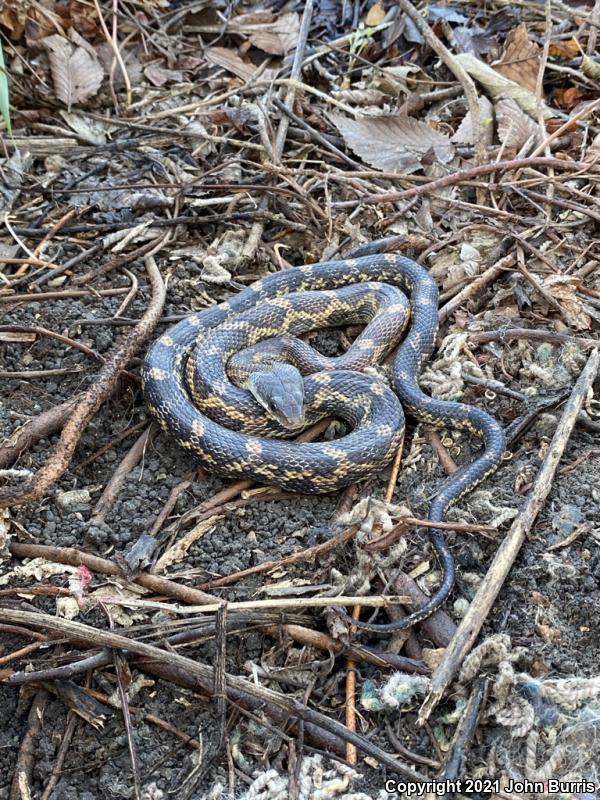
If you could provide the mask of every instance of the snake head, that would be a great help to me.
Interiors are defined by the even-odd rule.
[[[304,386],[302,377],[297,368],[292,365],[284,363],[273,363],[267,371],[252,372],[248,378],[247,387],[259,404],[266,410],[268,414],[286,428],[291,429],[302,427],[305,423],[304,398]]]

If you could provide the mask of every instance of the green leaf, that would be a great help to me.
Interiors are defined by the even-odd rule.
[[[6,125],[9,134],[12,133],[12,128],[11,124],[9,98],[8,77],[5,67],[2,45],[0,41],[0,113]]]

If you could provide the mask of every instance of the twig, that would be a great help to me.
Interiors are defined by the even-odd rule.
[[[403,517],[389,530],[376,537],[371,539],[363,544],[363,549],[368,552],[376,551],[389,548],[393,544],[406,535],[409,528],[415,527],[436,528],[465,533],[480,533],[486,535],[492,536],[498,532],[495,527],[478,524],[464,523],[460,523],[452,521],[446,522],[434,522],[430,520],[411,517]],[[451,470],[447,470],[450,475]]]
[[[432,677],[430,692],[420,710],[420,717],[423,721],[428,718],[441,699],[453,676],[460,667],[476,638],[517,556],[526,536],[551,490],[555,473],[589,389],[598,372],[599,350],[593,350],[574,387],[557,427],[527,503],[513,523],[510,530],[500,546],[487,573],[460,624],[455,636],[443,656]]]
[[[8,325],[0,325],[0,332],[17,333],[32,333],[41,336],[54,339],[74,349],[76,349],[93,358],[101,362],[105,361],[104,357],[89,347],[67,336],[52,331],[41,326],[29,325]]]
[[[466,752],[476,732],[478,720],[484,703],[486,691],[486,678],[480,678],[475,684],[458,725],[449,750],[444,768],[439,776],[441,780],[454,781],[461,773],[462,768],[464,768]]]
[[[10,552],[15,556],[23,558],[40,558],[57,563],[68,564],[72,566],[85,566],[92,571],[107,575],[122,577],[122,573],[118,565],[109,560],[72,548],[67,548],[21,543],[13,540],[9,546]],[[192,605],[214,603],[215,598],[196,588],[185,586],[155,575],[147,574],[139,574],[129,581],[138,584],[155,593],[176,599],[180,602]]]
[[[533,167],[552,167],[557,170],[564,171],[577,171],[581,170],[596,173],[600,172],[600,165],[595,162],[581,162],[562,160],[557,158],[531,157],[505,161],[499,161],[475,166],[446,175],[441,178],[421,184],[399,192],[390,192],[367,195],[356,201],[344,201],[333,204],[337,207],[378,204],[391,202],[395,202],[431,192],[457,183],[468,182],[477,177],[501,171],[509,171]]]
[[[292,84],[299,79],[311,23],[313,8],[313,0],[305,0],[291,72],[291,79],[292,83],[288,88],[284,102],[286,108],[292,109],[297,88]],[[243,251],[243,256],[248,259],[252,257],[262,234],[264,223],[263,219],[258,219],[253,225],[248,235]],[[289,122],[289,118],[285,115],[281,117],[276,136],[273,156],[276,161],[280,161],[284,148]],[[267,194],[261,198],[258,211],[264,211],[268,208],[269,198]]]
[[[561,305],[540,282],[538,278],[529,271],[525,265],[524,258],[524,254],[522,249],[518,244],[517,249],[517,268],[534,289],[545,301],[552,308],[562,317],[564,322],[568,325],[570,321],[568,314]]]
[[[210,613],[217,613],[225,604],[231,612],[255,610],[260,611],[272,609],[295,611],[305,608],[326,608],[334,606],[349,606],[360,603],[364,607],[378,608],[411,603],[411,598],[407,596],[380,595],[356,596],[295,597],[273,598],[263,600],[232,601],[227,603],[223,601],[204,602],[199,605],[179,605],[157,601],[124,597],[117,594],[111,596],[104,594],[102,600],[107,606],[113,603],[120,606],[131,608],[139,608],[165,611],[170,614],[181,614],[186,616],[195,612]]]
[[[69,367],[62,367],[51,369],[12,371],[0,371],[0,379],[17,379],[30,380],[36,378],[46,378],[52,376],[57,376],[84,372],[86,368],[80,365]]]
[[[20,303],[43,302],[49,300],[58,300],[85,297],[100,297],[126,294],[130,291],[126,286],[121,288],[107,289],[91,291],[92,290],[68,290],[52,292],[4,294],[0,294],[0,303],[4,304],[9,303]]]
[[[578,112],[569,117],[567,121],[552,133],[545,138],[541,143],[531,154],[528,159],[524,159],[524,162],[535,158],[545,151],[546,147],[553,141],[562,136],[565,132],[573,129],[574,123],[588,116],[600,106],[600,97],[584,105]],[[546,166],[556,167],[556,164],[549,164]],[[549,159],[553,161],[558,161],[558,159]],[[591,166],[591,162],[588,166]]]
[[[470,282],[440,309],[438,316],[440,323],[445,321],[467,300],[473,297],[479,297],[484,289],[501,275],[503,271],[511,266],[514,261],[514,254],[509,254],[487,269],[480,275]]]
[[[94,384],[81,395],[69,419],[63,428],[60,439],[43,467],[27,482],[19,488],[9,487],[0,487],[0,508],[20,505],[40,499],[52,484],[61,477],[68,467],[80,437],[90,421],[106,399],[115,389],[120,373],[126,366],[133,354],[151,333],[160,315],[166,296],[165,286],[157,266],[152,256],[145,259],[153,294],[148,308],[138,325],[126,336],[108,359]]]
[[[356,536],[358,529],[357,525],[347,529],[323,543],[292,554],[282,559],[260,563],[254,566],[208,582],[200,586],[201,589],[208,589],[220,587],[234,583],[249,576],[308,560],[318,556],[322,556],[339,546],[346,543]]]
[[[479,101],[475,84],[468,74],[434,33],[421,14],[409,0],[396,0],[396,4],[413,22],[427,43],[462,85],[465,95],[472,123],[476,157],[476,161],[481,164],[485,161],[486,153],[485,139],[480,117]]]
[[[300,117],[293,112],[292,109],[285,104],[278,98],[274,96],[272,101],[276,107],[290,118],[294,122],[305,131],[308,132],[311,138],[330,151],[347,164],[354,168],[360,169],[361,165],[352,159],[328,140],[321,134],[309,125]]]
[[[35,757],[37,752],[36,743],[42,729],[44,712],[49,698],[49,693],[43,689],[39,689],[35,695],[28,717],[27,729],[21,743],[11,786],[9,800],[21,800],[32,796],[32,779]]]
[[[356,731],[356,663],[353,656],[349,655],[346,659],[345,703],[345,722],[348,729],[354,732]],[[350,765],[356,765],[357,761],[357,753],[356,746],[351,742],[346,743],[346,759]],[[360,617],[361,609],[360,605],[355,605],[352,610],[352,617],[357,620]],[[351,626],[349,630],[350,637],[356,633],[356,627]]]
[[[143,457],[146,448],[152,436],[157,433],[158,427],[152,422],[132,446],[113,473],[94,509],[89,522],[89,526],[97,526],[102,524],[113,505],[126,478]]]
[[[419,674],[429,674],[429,671],[423,662],[397,655],[391,652],[385,651],[381,652],[354,642],[347,644],[324,633],[295,624],[285,624],[283,625],[265,625],[264,629],[269,635],[279,639],[285,634],[300,644],[328,652],[339,654],[346,653],[356,662],[362,662],[371,664],[381,669],[392,669]]]
[[[447,647],[457,629],[457,625],[443,609],[439,609],[436,613],[421,622],[421,629],[425,637],[430,640],[438,647]],[[411,598],[411,610],[417,610],[426,604],[430,598],[419,588],[415,580],[403,572],[400,572],[394,582],[394,590]]]
[[[113,35],[109,32],[100,7],[98,0],[93,0],[100,24],[106,39],[113,52],[120,69],[126,87],[127,97],[127,107],[132,103],[132,88],[128,73],[123,59],[119,49],[116,35],[117,13],[118,8],[117,4],[117,0],[113,0]]]
[[[58,405],[40,414],[26,422],[11,435],[0,447],[0,467],[3,467],[17,460],[20,455],[41,439],[54,433],[62,428],[70,416],[78,401],[76,398]]]
[[[145,417],[137,423],[127,427],[100,448],[92,453],[86,458],[80,462],[73,468],[73,472],[79,472],[87,466],[112,449],[122,441],[148,425],[148,421]]]
[[[50,800],[53,794],[54,789],[61,776],[62,770],[78,721],[78,716],[73,710],[69,710],[67,716],[67,722],[65,730],[60,741],[60,746],[48,780],[41,795],[40,800]]]
[[[545,22],[544,43],[537,76],[536,85],[536,104],[537,118],[540,131],[540,137],[542,141],[546,139],[546,132],[544,110],[544,88],[543,84],[544,74],[548,60],[549,52],[552,41],[552,0],[545,0]],[[549,202],[546,206],[546,216],[547,222],[551,223],[551,208],[549,204],[554,194],[554,186],[553,182],[554,172],[552,168],[549,168],[549,179],[546,191],[546,195]],[[550,157],[552,153],[548,142],[544,148],[543,152],[545,156]]]
[[[160,531],[165,521],[175,506],[179,496],[191,486],[199,471],[202,475],[203,470],[199,467],[197,470],[193,470],[187,473],[179,483],[173,487],[166,502],[160,512],[157,516],[149,532],[149,536],[156,536]]]
[[[105,647],[136,653],[157,664],[165,664],[195,678],[210,697],[214,680],[214,669],[194,659],[183,656],[110,631],[97,629],[81,623],[34,612],[5,608],[0,608],[0,620],[45,629],[67,638],[85,642],[95,647]],[[344,725],[304,705],[292,697],[257,685],[236,675],[226,674],[226,688],[228,699],[235,702],[249,702],[271,715],[274,710],[304,721],[355,744],[357,748],[374,757],[394,772],[422,783],[426,778],[406,764],[391,756],[365,737],[350,732]]]
[[[428,427],[425,433],[425,437],[428,443],[434,450],[438,458],[441,465],[449,476],[450,475],[457,471],[458,467],[443,444],[438,433],[432,427]]]

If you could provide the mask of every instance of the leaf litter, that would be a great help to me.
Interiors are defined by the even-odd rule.
[[[407,584],[429,595],[440,580],[438,567],[421,528],[411,528],[384,554],[340,541],[336,505],[379,507],[389,476],[342,497],[285,497],[253,487],[235,488],[203,471],[163,433],[153,431],[139,387],[139,350],[82,435],[71,462],[41,501],[2,512],[1,585],[14,593],[1,608],[24,607],[158,644],[166,662],[175,651],[223,669],[234,679],[244,678],[298,704],[286,719],[266,702],[219,704],[224,684],[206,689],[123,653],[63,682],[38,714],[41,692],[0,683],[5,718],[0,783],[1,796],[112,797],[232,797],[258,797],[267,785],[272,796],[381,798],[386,758],[406,761],[408,771],[436,779],[460,764],[459,778],[597,780],[598,637],[594,622],[600,611],[598,551],[598,392],[589,395],[547,500],[472,650],[425,728],[417,715],[430,676],[486,573],[549,448],[564,401],[582,368],[600,323],[600,262],[597,231],[600,124],[598,33],[593,8],[552,4],[549,24],[544,5],[355,3],[315,0],[302,44],[307,3],[142,2],[25,4],[7,0],[0,11],[10,113],[2,160],[0,259],[0,402],[0,489],[42,468],[59,428],[10,450],[22,424],[55,413],[89,386],[151,302],[144,259],[154,259],[168,286],[157,335],[191,311],[219,303],[264,274],[343,255],[357,245],[387,237],[402,254],[421,260],[441,288],[441,324],[438,347],[425,376],[428,391],[485,408],[516,432],[510,459],[448,515],[458,527],[447,534],[460,576],[443,616],[409,638],[352,634],[332,611],[301,605],[315,596],[405,594]],[[445,431],[438,442],[423,425],[411,426],[392,501],[421,518],[447,473],[440,463],[472,461],[478,446],[466,432]],[[19,629],[3,631],[2,682],[11,672],[44,669],[99,653],[89,641],[26,638]],[[381,748],[376,755],[354,757],[342,739],[297,720],[298,707],[319,711],[331,722],[353,724],[348,674],[357,671],[358,735]],[[217,600],[248,601],[249,609],[228,611],[228,626],[206,629],[175,592],[200,588]],[[120,710],[96,730],[89,715],[70,740],[67,710],[88,692],[120,697]],[[126,557],[141,541],[163,584],[151,592],[135,582]],[[110,563],[113,575],[92,564],[85,580],[64,580],[84,569],[59,560],[70,547]],[[467,746],[459,735],[484,677],[488,687]],[[333,356],[353,333],[325,331],[313,341]],[[52,547],[28,560],[8,552],[22,543]],[[499,524],[497,533],[464,533],[457,524]],[[96,503],[115,485],[111,503],[100,522]],[[282,602],[273,612],[252,606],[258,596]],[[186,625],[197,628],[186,643],[170,638]],[[350,767],[309,750],[347,757]],[[395,527],[389,507],[377,524]],[[347,650],[348,640],[371,649]],[[300,72],[291,66],[299,46]]]

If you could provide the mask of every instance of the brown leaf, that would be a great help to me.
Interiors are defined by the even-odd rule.
[[[483,129],[484,137],[484,141],[486,145],[491,145],[493,140],[493,123],[494,117],[492,104],[485,95],[481,95],[478,99],[480,121]],[[453,142],[460,143],[474,144],[474,134],[470,110],[462,120],[452,139]]]
[[[435,161],[445,164],[454,158],[454,148],[447,136],[437,132],[426,124],[407,116],[388,115],[351,119],[337,113],[330,113],[329,117],[344,138],[348,147],[367,163],[378,170],[409,174],[421,168],[423,162],[429,163]]]
[[[589,330],[591,326],[591,318],[585,309],[581,300],[576,293],[580,283],[579,279],[572,276],[552,275],[544,279],[544,286],[549,292],[560,304],[563,310],[563,314],[570,327],[580,330]]]
[[[300,22],[298,14],[294,13],[288,13],[282,15],[269,25],[262,26],[260,30],[253,31],[249,37],[251,44],[267,53],[277,55],[284,55],[295,49],[298,39],[300,27]]]
[[[248,80],[253,77],[258,68],[250,60],[244,59],[234,50],[222,47],[210,47],[205,49],[205,55],[208,61],[223,68],[244,80]],[[265,79],[269,80],[275,77],[275,70],[269,69],[265,69],[262,74]]]
[[[61,20],[62,28],[66,30],[72,27],[83,36],[92,41],[101,33],[96,15],[90,14],[88,3],[84,0],[63,0],[65,1],[56,3],[54,10]],[[50,34],[49,30],[46,35]]]
[[[144,68],[144,74],[154,86],[159,87],[169,82],[176,83],[183,81],[183,72],[179,70],[171,70],[163,67],[158,64],[150,64]]]
[[[41,42],[47,49],[54,86],[57,98],[66,104],[69,110],[74,103],[80,103],[92,97],[98,92],[104,76],[104,71],[97,58],[94,49],[73,29],[69,29],[70,42],[64,37],[57,34],[44,38]]]
[[[567,110],[571,110],[577,106],[586,97],[586,92],[581,88],[573,86],[559,88],[555,94],[555,101],[558,106]]]
[[[30,4],[25,2],[20,3],[16,2],[9,2],[7,3],[2,3],[0,9],[0,24],[11,31],[11,39],[14,43],[19,40],[24,32],[28,14],[31,9]]]
[[[124,63],[131,86],[135,87],[142,83],[144,78],[142,66],[135,52],[120,45],[121,56]],[[104,42],[96,48],[96,54],[101,65],[108,75],[113,67],[115,57],[113,47],[107,42]],[[112,82],[115,89],[119,89],[125,87],[125,81],[122,73],[120,69],[113,70]]]
[[[377,1],[369,10],[366,17],[365,22],[366,26],[377,26],[381,24],[385,18],[386,12],[384,8]]]
[[[492,65],[497,72],[521,86],[535,93],[536,89],[541,58],[540,49],[537,44],[529,40],[526,27],[523,23],[508,34],[500,61]]]
[[[502,99],[496,103],[496,116],[498,136],[500,142],[505,148],[519,150],[531,136],[535,136],[534,141],[538,142],[540,132],[539,127],[519,106],[513,99]]]

